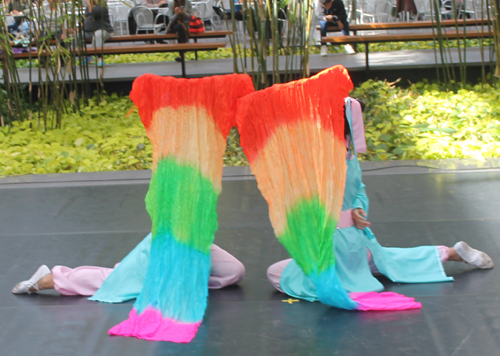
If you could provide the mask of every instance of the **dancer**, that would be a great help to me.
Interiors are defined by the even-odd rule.
[[[63,266],[56,266],[51,270],[45,265],[40,266],[30,279],[18,283],[11,291],[15,294],[30,294],[41,290],[54,289],[62,295],[67,296],[93,296],[115,270],[118,275],[118,280],[124,283],[114,283],[112,295],[106,295],[107,301],[114,302],[121,302],[135,298],[139,295],[149,262],[149,256],[151,245],[151,234],[148,234],[142,242],[131,252],[126,256],[122,262],[116,265],[115,269],[91,266],[84,266],[73,269]],[[213,244],[210,249],[211,253],[212,268],[208,285],[208,289],[220,289],[230,285],[239,283],[243,279],[245,272],[245,267],[240,261],[217,245]],[[99,299],[90,298],[94,301]],[[116,279],[114,275],[112,279]]]
[[[410,283],[452,281],[453,277],[447,277],[442,266],[445,261],[465,262],[479,269],[491,269],[494,265],[492,260],[486,253],[474,249],[464,242],[457,242],[453,247],[439,246],[423,246],[411,248],[384,248],[377,241],[370,229],[370,223],[367,219],[369,203],[361,177],[361,171],[356,153],[366,151],[361,104],[353,99],[347,99],[346,104],[346,112],[347,176],[340,219],[333,235],[337,274],[343,287],[349,292],[358,292],[383,291],[383,286],[373,275],[383,274],[395,282],[405,282]],[[267,272],[268,279],[276,289],[291,296],[317,302],[316,288],[293,259],[287,259],[271,265]]]

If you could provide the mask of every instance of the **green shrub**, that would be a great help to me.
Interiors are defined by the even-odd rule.
[[[370,80],[355,89],[351,95],[364,101],[367,107],[364,114],[368,153],[362,157],[367,160],[399,160],[461,158],[475,158],[481,160],[485,158],[500,156],[500,92],[497,87],[477,85],[455,91],[446,91],[437,84],[419,82],[406,89],[399,88],[392,83]]]
[[[491,86],[473,86],[448,92],[436,84],[421,82],[404,89],[398,87],[393,83],[369,80],[354,90],[350,96],[363,100],[367,106],[364,114],[368,153],[361,157],[366,160],[386,160],[468,158],[482,159],[500,156],[500,90]],[[44,132],[36,127],[36,121],[27,121],[0,128],[0,176],[28,174],[150,169],[152,162],[152,148],[139,117],[130,99],[115,95],[104,95],[102,102],[92,98],[81,114],[73,113],[64,115],[62,128]],[[223,161],[225,166],[238,166],[249,164],[239,144],[239,135],[234,127],[228,137],[228,144]]]

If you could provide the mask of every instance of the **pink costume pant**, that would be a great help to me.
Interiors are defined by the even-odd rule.
[[[270,266],[267,271],[267,275],[268,279],[273,286],[279,291],[284,293],[280,287],[280,282],[281,276],[286,266],[290,263],[292,259],[287,259],[278,262]],[[348,209],[350,210],[342,211],[341,214],[340,219],[337,225],[337,228],[344,228],[354,226],[354,222],[352,219],[352,209]],[[441,260],[443,263],[447,261],[449,257],[449,247],[443,246],[437,246],[440,256]],[[373,275],[382,275],[374,264],[371,252],[367,249],[367,256],[371,271]]]
[[[55,266],[52,270],[54,284],[54,288],[62,295],[70,296],[75,295],[90,296],[94,295],[114,269],[91,266],[83,266],[72,269],[64,266]],[[209,279],[209,289],[219,289],[229,285],[237,283],[242,280],[245,273],[244,265],[236,258],[218,246],[212,245],[211,249],[212,269]]]

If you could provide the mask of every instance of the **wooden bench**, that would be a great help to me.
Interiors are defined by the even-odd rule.
[[[323,37],[321,41],[334,44],[350,44],[359,43],[365,45],[365,71],[367,75],[369,72],[369,44],[372,43],[395,42],[418,41],[429,41],[436,40],[438,37],[437,33],[402,33],[398,34],[379,34],[359,36],[361,35],[347,36]],[[485,31],[481,31],[473,30],[464,32],[462,31],[449,30],[442,33],[445,40],[459,40],[468,39],[489,38],[493,36],[493,33]]]
[[[105,42],[108,43],[131,42],[140,41],[146,41],[169,40],[174,40],[178,38],[176,34],[139,34],[135,35],[129,35],[113,36]],[[194,40],[195,44],[198,39],[217,38],[224,38],[232,33],[231,31],[207,31],[202,33],[190,34],[189,38]]]
[[[358,31],[392,30],[426,29],[437,28],[437,25],[435,21],[417,21],[415,22],[392,22],[378,23],[356,24],[350,25],[350,30],[356,35]],[[465,26],[484,26],[488,24],[488,19],[467,19],[467,20],[458,20],[458,28],[463,27],[465,22]],[[455,27],[456,23],[455,20],[443,20],[439,23],[443,27]],[[337,26],[329,26],[326,32],[339,32],[340,28]],[[315,28],[320,31],[320,25]]]
[[[107,40],[106,43],[115,43],[143,41],[146,42],[146,41],[175,40],[178,38],[177,34],[139,34],[135,35],[128,35],[114,36]],[[203,39],[224,38],[232,33],[231,31],[206,31],[202,33],[194,33],[189,35],[189,39],[193,39],[196,44],[199,39]],[[198,60],[198,51],[195,51],[195,59]]]
[[[179,52],[181,58],[182,72],[182,77],[186,77],[185,62],[185,52],[192,51],[201,51],[216,50],[220,48],[224,48],[226,44],[225,40],[218,42],[183,43],[177,44],[152,44],[154,45],[146,44],[137,45],[115,46],[108,46],[101,48],[87,47],[86,53],[75,53],[82,56],[89,55],[108,55],[119,54],[144,53]],[[33,51],[29,52],[14,54],[14,59],[21,59],[38,58],[40,53]]]

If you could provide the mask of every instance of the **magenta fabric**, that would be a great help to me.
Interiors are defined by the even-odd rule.
[[[363,119],[361,105],[356,99],[351,99],[351,117],[352,123],[351,121],[353,131],[352,135],[357,153],[366,153],[367,149],[365,135]]]
[[[151,308],[147,308],[139,317],[134,307],[129,314],[129,318],[108,331],[109,335],[132,336],[143,339],[155,341],[167,341],[179,343],[188,343],[194,338],[201,323],[202,322],[192,323],[181,323],[167,318],[163,318],[160,311],[155,310]]]
[[[52,271],[55,288],[61,295],[71,296],[75,295],[90,296],[94,295],[112,271],[114,269],[94,266],[83,266],[72,269],[64,266],[55,266]],[[209,289],[219,289],[237,283],[243,279],[245,272],[245,267],[240,261],[226,251],[216,245],[211,245],[212,270],[209,279]]]
[[[366,293],[349,293],[349,297],[355,301],[358,305],[357,310],[366,311],[381,311],[398,310],[419,309],[423,307],[420,302],[416,302],[414,298],[408,297],[392,292],[384,292],[380,293],[374,292],[368,292]]]

